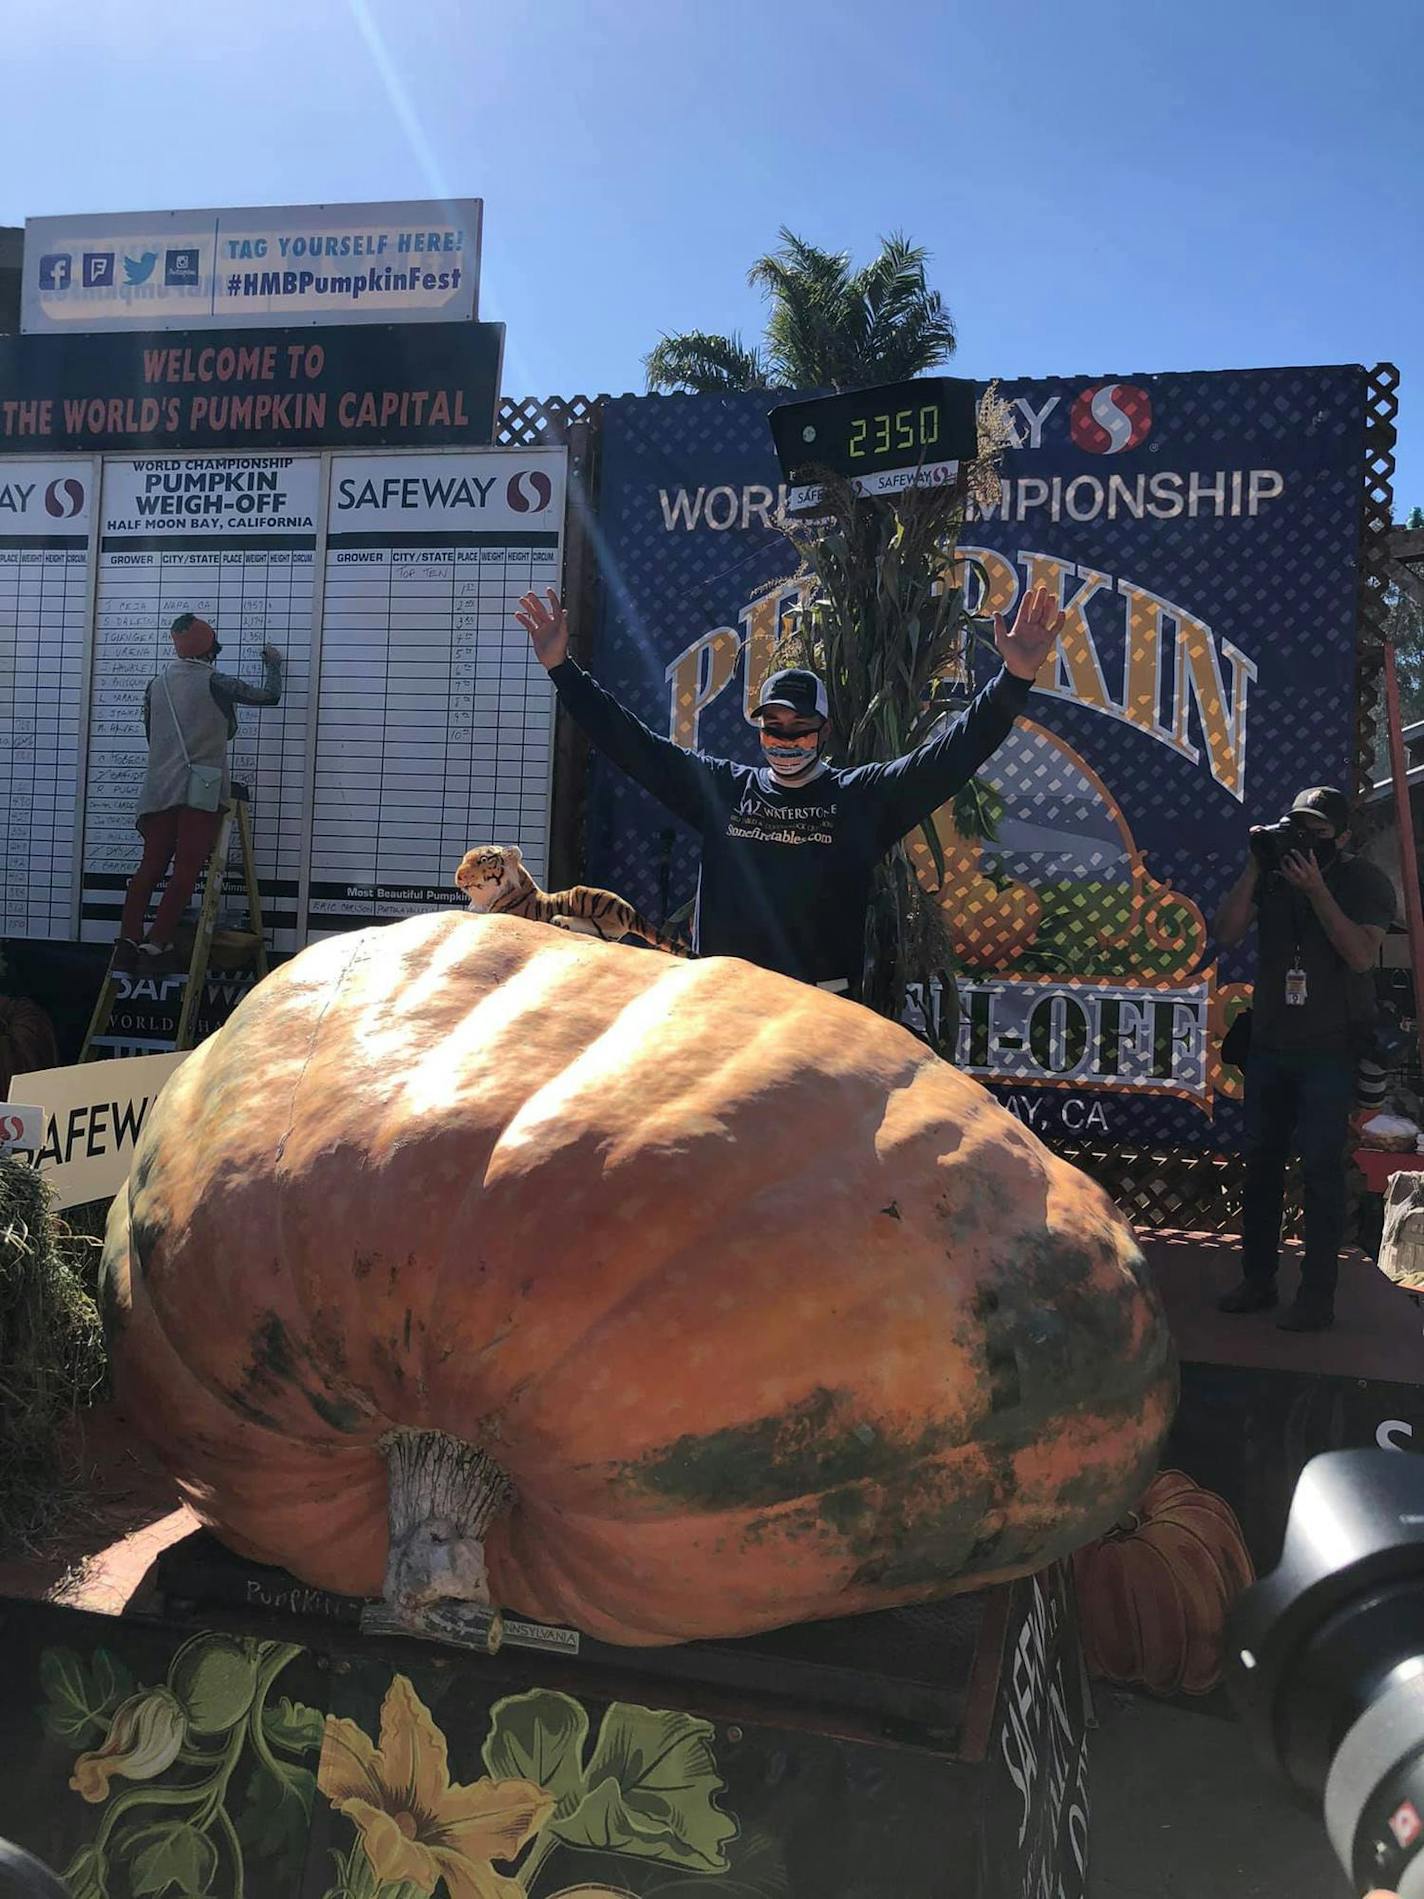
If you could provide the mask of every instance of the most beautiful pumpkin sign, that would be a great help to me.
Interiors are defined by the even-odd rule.
[[[1107,1528],[1143,1492],[1174,1405],[1176,1373],[1165,1322],[1130,1232],[1095,1185],[1047,1152],[979,1086],[870,1011],[728,958],[688,962],[578,939],[521,920],[441,914],[316,945],[267,980],[173,1077],[150,1116],[106,1239],[106,1294],[118,1390],[204,1520],[232,1547],[320,1587],[420,1609],[442,1596],[482,1602],[617,1642],[651,1644],[733,1634],[917,1601],[1037,1569]]]

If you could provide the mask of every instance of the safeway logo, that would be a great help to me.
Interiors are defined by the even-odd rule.
[[[1093,385],[1079,393],[1073,404],[1070,417],[1071,436],[1075,445],[1091,453],[1102,454],[1120,453],[1139,446],[1151,430],[1153,418],[1149,393],[1140,386],[1122,383]]]
[[[1408,1847],[1419,1835],[1424,1825],[1413,1802],[1405,1799],[1390,1817],[1389,1826],[1400,1849]]]
[[[547,508],[551,502],[553,490],[549,477],[540,470],[524,470],[510,476],[507,486],[507,501],[511,510],[518,513],[539,512]]]
[[[44,506],[51,516],[62,519],[74,518],[81,514],[85,505],[85,491],[80,481],[72,477],[53,480],[47,486],[44,493]]]

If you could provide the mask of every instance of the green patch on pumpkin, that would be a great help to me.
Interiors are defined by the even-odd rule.
[[[252,1336],[252,1359],[245,1371],[241,1387],[228,1393],[231,1403],[250,1419],[273,1429],[281,1427],[258,1401],[259,1395],[281,1396],[292,1391],[299,1392],[319,1418],[333,1429],[349,1434],[360,1429],[366,1417],[359,1407],[325,1389],[315,1389],[300,1376],[299,1356],[312,1360],[310,1349],[299,1349],[290,1338],[278,1313],[268,1311]]]
[[[870,1479],[883,1479],[912,1466],[939,1446],[940,1433],[932,1429],[914,1443],[892,1440],[854,1413],[855,1395],[821,1388],[781,1414],[703,1434],[689,1434],[640,1460],[624,1479],[638,1489],[708,1510],[768,1507]]]

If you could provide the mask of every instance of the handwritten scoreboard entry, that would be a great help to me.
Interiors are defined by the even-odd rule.
[[[260,684],[265,643],[285,655],[282,704],[240,710],[231,775],[248,786],[259,881],[270,939],[279,951],[328,934],[450,905],[454,865],[473,842],[517,842],[537,877],[547,872],[554,695],[512,613],[528,587],[560,584],[567,457],[562,449],[152,456],[0,463],[0,851],[4,858],[0,936],[111,942],[141,844],[133,822],[147,757],[142,715],[145,687],[172,655],[168,626],[184,610],[213,621],[222,644],[219,668]],[[230,920],[243,920],[235,853],[223,887]]]
[[[89,554],[96,467],[91,461],[39,460],[0,463],[0,874],[0,936],[58,939],[73,933],[77,820],[89,619]]]
[[[559,450],[546,455],[407,455],[334,457],[330,466],[308,932],[318,936],[464,901],[450,883],[454,868],[471,844],[490,841],[518,843],[535,878],[546,875],[555,695],[513,615],[516,602],[532,587],[559,584],[564,464]]]

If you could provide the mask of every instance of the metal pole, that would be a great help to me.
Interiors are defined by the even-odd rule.
[[[1394,647],[1393,642],[1387,639],[1384,646],[1384,672],[1386,703],[1386,715],[1405,906],[1415,998],[1415,1013],[1421,1060],[1424,1066],[1424,979],[1424,915],[1413,826]]]

